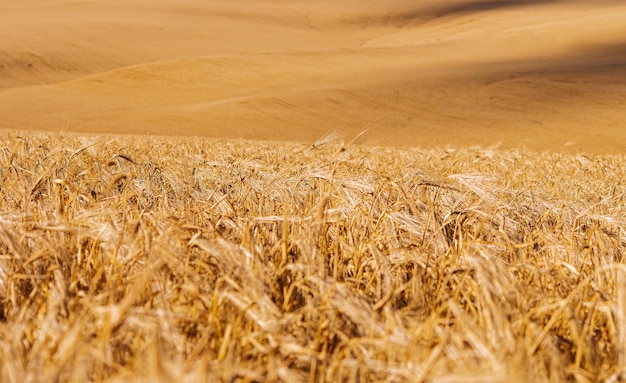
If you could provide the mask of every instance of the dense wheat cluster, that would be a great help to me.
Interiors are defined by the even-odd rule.
[[[0,381],[5,382],[71,381],[290,382],[622,381],[626,376],[626,269],[623,257],[626,247],[626,158],[619,156],[595,157],[501,149],[405,150],[343,146],[337,141],[324,145],[180,139],[56,137],[11,134],[0,137]]]

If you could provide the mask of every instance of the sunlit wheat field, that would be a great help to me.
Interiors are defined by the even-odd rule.
[[[522,148],[398,149],[352,145],[337,135],[309,144],[227,140],[102,136],[94,137],[4,133],[0,138],[0,382],[162,381],[167,382],[558,382],[623,381],[626,377],[626,179],[626,159],[620,155],[593,156],[582,153],[537,152]]]

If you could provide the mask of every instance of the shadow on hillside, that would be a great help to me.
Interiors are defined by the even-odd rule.
[[[405,26],[411,24],[421,24],[439,18],[460,16],[470,14],[516,7],[532,6],[562,1],[564,0],[492,0],[470,1],[458,1],[448,2],[434,6],[420,6],[410,9],[379,15],[370,15],[365,22],[369,26]]]
[[[526,75],[539,75],[552,77],[565,78],[569,76],[575,78],[580,76],[612,78],[616,84],[626,84],[626,41],[612,44],[584,45],[573,48],[569,53],[563,55],[538,57],[520,60],[496,62],[481,66],[481,71],[493,75],[514,73]]]
[[[532,6],[563,1],[561,0],[484,0],[480,1],[462,1],[451,4],[446,4],[432,8],[431,12],[432,12],[438,17],[454,16],[481,12],[498,10],[508,8],[517,7]]]

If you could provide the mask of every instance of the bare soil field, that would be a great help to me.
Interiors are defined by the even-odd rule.
[[[620,1],[537,0],[425,1],[288,0],[252,1],[181,0],[175,3],[140,0],[118,1],[54,1],[32,0],[0,4],[0,128],[60,132],[159,134],[311,141],[333,129],[359,139],[359,143],[428,147],[502,144],[505,148],[524,146],[541,149],[623,153],[626,146],[626,22],[626,4]]]

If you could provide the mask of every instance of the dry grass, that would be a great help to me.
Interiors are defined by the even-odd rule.
[[[77,381],[366,382],[623,381],[626,377],[626,203],[625,158],[621,156],[592,157],[495,149],[433,150],[399,150],[341,146],[336,142],[308,147],[294,144],[180,139],[50,137],[12,134],[0,137],[0,382]]]

